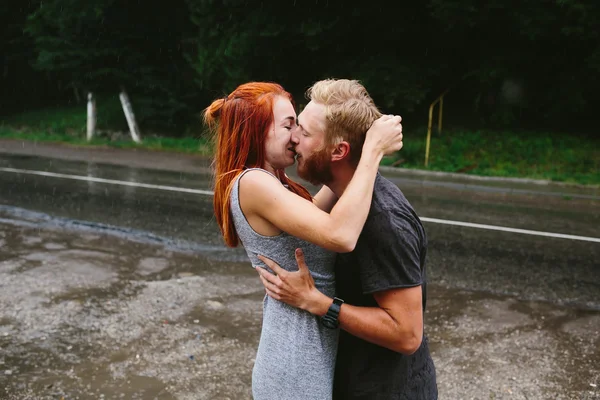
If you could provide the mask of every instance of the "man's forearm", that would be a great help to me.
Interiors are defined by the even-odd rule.
[[[415,329],[410,325],[411,321],[395,321],[384,309],[377,307],[359,307],[344,303],[341,307],[339,317],[340,327],[349,333],[364,340],[403,354],[411,354],[421,345],[422,334],[415,333]],[[326,314],[333,301],[334,300],[315,290],[311,295],[303,308],[316,315],[321,316]]]
[[[341,305],[339,320],[341,328],[353,335],[380,346],[405,354],[411,354],[418,349],[421,343],[423,332],[423,315],[421,301],[421,286],[415,286],[410,288],[392,289],[372,294],[379,307],[358,307],[345,303]],[[302,309],[321,317],[325,315],[333,302],[333,299],[320,292],[316,287],[302,256],[297,251],[296,256],[298,261],[299,271],[293,272],[286,271],[271,260],[264,258],[260,258],[276,272],[278,276],[259,270],[259,274],[267,292],[270,296],[289,305]]]
[[[339,317],[340,327],[349,333],[364,340],[389,349],[398,352],[408,355],[414,353],[421,343],[422,335],[418,335],[410,325],[410,321],[395,321],[384,309],[377,307],[359,307],[348,304],[343,304],[341,308]]]

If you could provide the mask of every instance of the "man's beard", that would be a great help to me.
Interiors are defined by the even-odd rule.
[[[327,148],[323,148],[302,161],[302,165],[298,164],[297,172],[299,177],[309,182],[314,185],[324,184],[326,185],[332,182],[333,178],[331,170],[331,155]]]

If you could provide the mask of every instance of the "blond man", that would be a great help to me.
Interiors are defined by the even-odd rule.
[[[426,268],[427,236],[418,216],[399,188],[378,174],[375,183],[369,215],[354,250],[350,253],[338,254],[336,262],[336,297],[331,298],[317,290],[301,250],[295,251],[299,268],[297,272],[286,271],[270,260],[261,258],[277,275],[258,268],[261,279],[270,297],[322,317],[323,326],[332,329],[341,328],[334,383],[333,399],[437,399],[436,375],[423,325],[423,316],[426,305]],[[298,175],[307,181],[328,186],[339,198],[354,175],[366,131],[381,114],[366,90],[357,80],[330,80],[319,81],[308,90],[307,95],[310,101],[298,118],[298,128],[295,133]]]

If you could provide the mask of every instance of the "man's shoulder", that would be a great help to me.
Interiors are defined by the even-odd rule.
[[[416,216],[416,212],[399,187],[389,180],[379,174],[375,183],[372,203],[367,223],[381,223],[382,218],[392,220],[411,222]]]
[[[368,217],[363,229],[363,235],[375,236],[380,237],[383,235],[390,236],[404,236],[409,232],[416,237],[425,237],[424,228],[418,215],[399,187],[389,180],[382,176],[378,175],[375,185],[372,204]]]
[[[390,210],[408,207],[412,208],[401,189],[395,184],[380,174],[378,174],[375,182],[373,194],[373,205],[380,210]]]

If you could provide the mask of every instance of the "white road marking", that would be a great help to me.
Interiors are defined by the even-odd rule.
[[[571,235],[539,231],[521,229],[506,227],[490,225],[472,223],[457,221],[438,219],[434,218],[420,217],[421,221],[427,222],[450,225],[474,228],[507,232],[539,236],[558,238],[585,241],[596,242],[600,243],[600,238],[587,237],[583,236]]]
[[[144,188],[170,191],[181,192],[213,196],[214,192],[206,190],[192,189],[172,186],[156,185],[116,180],[106,179],[86,176],[72,175],[48,172],[44,171],[26,170],[10,168],[0,168],[0,172],[9,172],[58,178],[101,183]]]
[[[7,172],[42,176],[100,183],[144,188],[196,194],[212,196],[214,191],[185,188],[172,186],[156,185],[92,177],[86,176],[62,174],[43,171],[28,170],[0,167],[0,172]],[[448,220],[424,217],[419,218],[425,222],[465,227],[523,234],[546,237],[593,242],[600,242],[600,238],[564,234],[513,228],[507,227]]]

